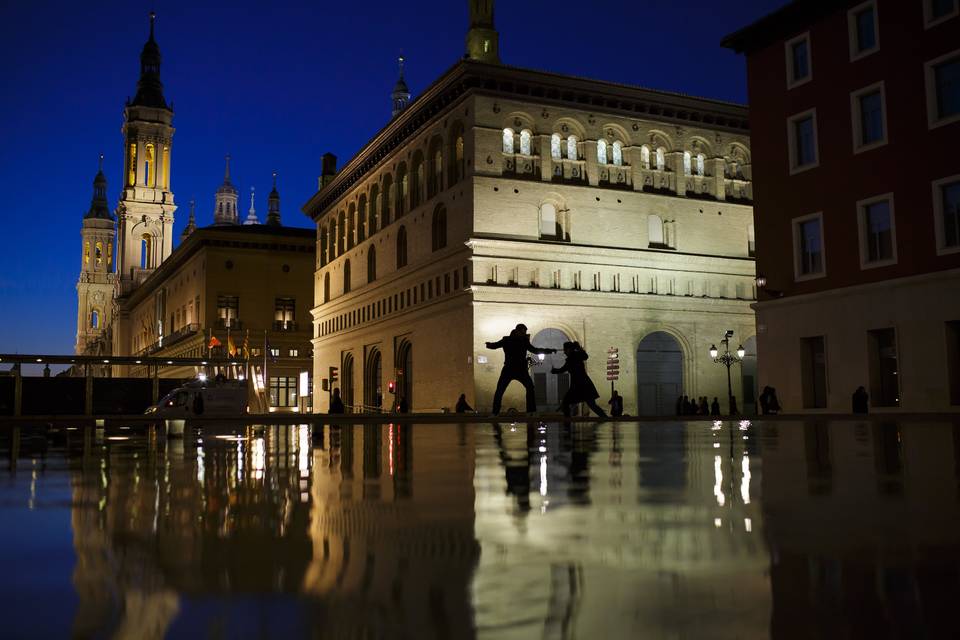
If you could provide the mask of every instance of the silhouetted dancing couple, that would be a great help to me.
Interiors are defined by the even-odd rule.
[[[531,344],[527,328],[524,324],[518,324],[510,334],[495,342],[485,342],[488,349],[503,349],[505,354],[505,362],[498,381],[493,401],[492,414],[499,416],[503,395],[510,382],[516,380],[524,386],[526,393],[526,413],[531,414],[536,413],[535,388],[528,369],[527,353],[542,354],[555,354],[557,349],[547,348],[537,348]],[[563,400],[562,408],[566,416],[570,416],[570,405],[583,401],[602,417],[606,415],[596,404],[595,400],[599,395],[586,373],[584,362],[588,356],[577,343],[568,342],[563,345],[568,360],[562,368],[551,370],[556,374],[568,372],[571,378],[571,386]]]

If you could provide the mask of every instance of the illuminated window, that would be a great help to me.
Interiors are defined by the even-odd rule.
[[[112,266],[112,247],[113,245],[111,241],[107,246],[107,266],[110,267]]]
[[[90,245],[89,241],[88,241],[84,243],[84,262],[85,264],[89,264],[90,258]]]
[[[578,142],[577,137],[573,135],[569,135],[567,139],[567,158],[570,160],[578,160],[578,155],[577,146]]]
[[[704,154],[698,154],[696,158],[696,172],[698,176],[703,176],[705,173],[705,158]]]
[[[97,266],[102,265],[103,259],[102,243],[99,240],[95,245],[95,261]]]
[[[128,156],[128,176],[127,183],[130,187],[136,184],[137,158],[137,146],[134,142],[129,145]]]
[[[666,151],[664,147],[659,147],[656,151],[656,169],[659,171],[665,171],[665,155]]]
[[[650,151],[649,146],[643,145],[640,150],[641,156],[641,167],[644,169],[650,169]]]
[[[509,128],[504,128],[502,136],[502,149],[503,153],[510,154],[514,154],[514,134],[513,130]]]
[[[683,154],[683,170],[685,176],[691,176],[691,154],[685,151]]]
[[[162,182],[160,186],[164,188],[169,188],[169,154],[170,148],[164,145],[162,153]]]
[[[520,138],[520,153],[524,155],[531,155],[531,131],[526,129],[521,131]]]
[[[94,329],[98,329],[100,325],[100,315],[98,310],[92,310],[90,317],[90,327]]]
[[[603,165],[607,164],[607,142],[603,139],[597,140],[597,163]]]
[[[239,300],[239,296],[229,295],[218,295],[217,300],[217,315],[220,326],[225,328],[238,326]]]
[[[656,215],[650,215],[648,218],[648,245],[651,247],[661,248],[667,246],[665,241],[664,224],[661,218]]]
[[[141,268],[151,268],[153,264],[152,237],[150,234],[143,234],[141,237]]]
[[[155,175],[156,171],[155,160],[155,149],[153,143],[148,143],[145,147],[145,161],[144,165],[145,171],[145,178],[144,183],[146,186],[153,187],[155,186]]]
[[[295,376],[269,377],[269,393],[271,406],[278,407],[293,407],[297,406],[297,380]],[[271,354],[275,357],[279,357],[279,349],[271,349]]]
[[[551,136],[551,158],[554,160],[561,160],[561,138],[558,133]]]
[[[289,357],[298,357],[299,353],[299,349],[297,348],[289,348],[288,353]]]
[[[295,298],[289,297],[275,298],[275,316],[274,321],[276,330],[295,330]]]
[[[612,161],[613,165],[617,166],[621,166],[623,164],[622,153],[622,143],[619,141],[614,141],[612,145]]]

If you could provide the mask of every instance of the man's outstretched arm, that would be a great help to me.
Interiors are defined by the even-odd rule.
[[[527,342],[527,351],[537,354],[553,354],[557,352],[557,349],[549,348],[538,348]]]
[[[495,342],[486,342],[485,344],[488,349],[498,349],[502,347],[503,345],[503,339],[502,339]]]

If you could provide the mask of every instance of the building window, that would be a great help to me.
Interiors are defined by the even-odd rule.
[[[343,273],[343,293],[345,294],[351,292],[351,269],[350,260],[348,259],[344,262]]]
[[[851,108],[854,151],[858,152],[867,150],[887,144],[887,131],[885,113],[885,100],[884,83],[880,82],[855,92],[851,93]]]
[[[274,358],[278,358],[280,355],[280,349],[278,348],[271,347],[269,350],[269,355]]]
[[[930,128],[946,125],[960,120],[960,51],[955,51],[925,64],[928,122]]]
[[[691,176],[691,154],[685,151],[683,154],[683,170],[685,176]]]
[[[269,377],[269,383],[270,405],[276,407],[293,407],[297,405],[297,396],[296,377],[291,377],[284,376],[280,377]]]
[[[561,160],[561,138],[559,134],[553,134],[551,137],[551,158],[554,160]]]
[[[597,140],[597,163],[603,165],[607,164],[607,143],[604,139]]]
[[[372,284],[376,279],[376,249],[372,244],[368,250],[367,259],[367,282]]]
[[[295,316],[295,298],[289,297],[275,298],[275,313],[274,322],[276,330],[285,331],[296,329]]]
[[[573,135],[569,135],[567,139],[567,158],[570,160],[578,160],[578,155],[577,146],[578,142],[577,137]]]
[[[666,151],[664,147],[659,147],[656,151],[656,169],[659,171],[665,171],[665,155]]]
[[[698,154],[696,157],[696,174],[701,177],[705,175],[705,158],[704,154]]]
[[[867,268],[892,264],[897,260],[893,198],[892,193],[857,202],[860,239],[860,255],[862,268]]]
[[[564,240],[565,236],[561,218],[558,214],[556,206],[552,203],[543,203],[540,208],[540,238],[546,240]]]
[[[958,0],[924,0],[924,14],[926,27],[929,28],[958,15]]]
[[[289,357],[298,357],[299,355],[299,349],[297,348],[289,348],[288,353]]]
[[[618,166],[623,166],[622,147],[622,143],[619,141],[614,141],[612,144],[612,161],[613,165]]]
[[[225,328],[234,327],[238,326],[239,318],[239,300],[238,296],[226,295],[218,295],[217,302],[218,323]]]
[[[641,168],[649,170],[650,168],[650,150],[648,146],[642,145],[640,150],[641,158]]]
[[[396,247],[396,259],[397,269],[400,269],[406,266],[408,262],[407,255],[407,234],[404,226],[402,226],[397,230]]]
[[[877,51],[879,47],[879,32],[877,6],[875,0],[869,0],[848,11],[848,18],[850,58],[853,61]]]
[[[819,165],[817,136],[816,109],[811,110],[794,115],[788,119],[788,147],[790,155],[790,172],[793,174],[813,168]]]
[[[802,280],[825,276],[825,259],[823,243],[822,214],[818,213],[793,220],[793,232],[795,263],[795,279]]]
[[[432,250],[435,251],[445,248],[447,245],[447,216],[445,207],[441,204],[435,210],[433,214],[432,225]]]
[[[330,273],[328,272],[324,274],[323,283],[323,302],[325,303],[330,301]]]
[[[809,82],[812,78],[812,69],[809,32],[785,42],[787,89]]]
[[[502,134],[502,151],[506,154],[514,154],[514,134],[513,130],[509,128],[504,128]]]
[[[90,317],[90,327],[93,329],[98,329],[100,326],[100,315],[98,310],[92,310]]]
[[[755,240],[755,229],[753,224],[749,224],[747,228],[748,252],[748,257],[755,257],[755,249],[756,245]]]
[[[935,218],[935,226],[938,254],[945,254],[960,251],[960,174],[933,181],[933,198]]]
[[[826,363],[825,340],[824,336],[801,337],[801,371],[803,404],[804,408],[825,408],[827,404],[827,368]]]
[[[524,155],[531,155],[531,135],[532,137],[531,130],[525,129],[520,132],[520,153]]]
[[[899,406],[898,360],[896,334],[892,327],[868,331],[868,348],[871,404],[874,406],[891,407]]]

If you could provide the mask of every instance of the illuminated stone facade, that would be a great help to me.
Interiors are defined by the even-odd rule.
[[[486,350],[483,342],[505,336],[518,321],[528,325],[535,344],[559,347],[564,339],[577,340],[592,354],[587,370],[602,390],[607,347],[617,347],[621,356],[619,388],[628,413],[673,414],[677,395],[726,397],[726,372],[708,358],[708,349],[730,328],[751,353],[754,324],[750,303],[755,297],[749,143],[745,108],[738,105],[502,66],[469,58],[454,66],[393,120],[303,207],[317,224],[318,258],[315,286],[315,385],[337,366],[345,401],[359,410],[391,407],[387,384],[394,379],[412,411],[451,409],[462,392],[476,409],[489,409],[503,354]],[[549,360],[533,369],[540,410],[557,408],[564,382],[549,374]],[[521,407],[519,384],[509,390],[505,406]],[[741,375],[734,369],[734,394],[751,399],[753,392],[741,393]]]

